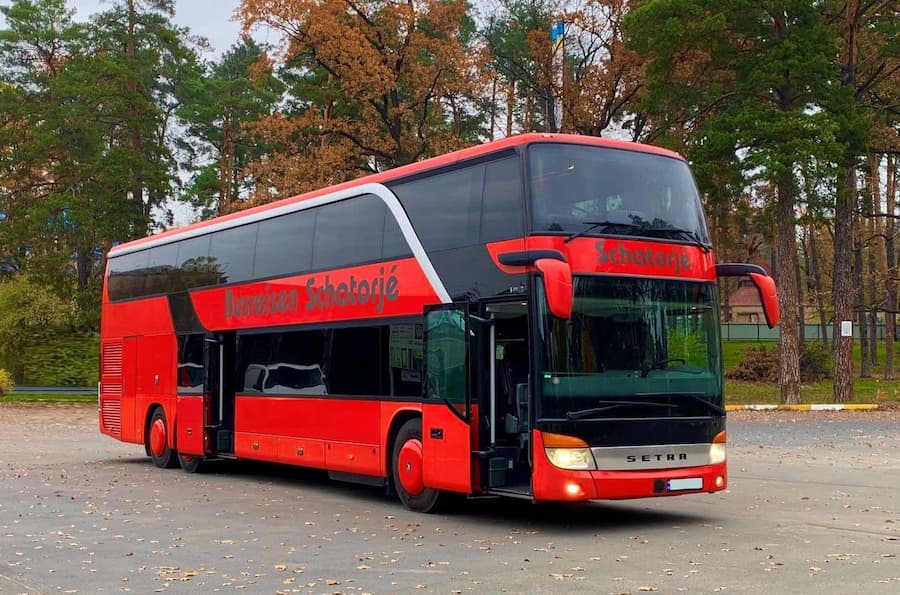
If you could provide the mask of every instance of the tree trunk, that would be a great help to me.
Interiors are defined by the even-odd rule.
[[[853,275],[856,300],[855,310],[860,341],[860,378],[871,378],[869,363],[869,347],[865,297],[863,290],[863,273],[862,234],[864,222],[862,218],[858,217],[856,223],[856,230],[853,249],[854,259]]]
[[[513,123],[515,115],[515,105],[516,97],[515,80],[511,78],[508,82],[507,99],[506,137],[512,136],[513,127]]]
[[[840,178],[836,196],[834,235],[833,299],[835,316],[833,328],[834,340],[834,402],[841,403],[852,401],[853,397],[852,376],[852,337],[841,337],[841,321],[853,321],[853,305],[855,301],[851,254],[847,247],[853,245],[853,216],[856,181],[856,172],[853,163],[844,165],[843,172]]]
[[[883,236],[880,224],[880,183],[878,167],[878,163],[874,155],[870,154],[867,159],[868,169],[868,194],[867,198],[870,208],[869,231],[868,237],[872,239],[868,242],[867,259],[868,276],[867,276],[869,312],[868,318],[870,346],[869,351],[870,361],[873,367],[878,364],[878,308],[877,280],[884,268],[878,266],[877,253],[884,253],[881,249]]]
[[[884,378],[889,381],[895,378],[893,363],[894,343],[896,335],[895,312],[897,306],[896,269],[896,258],[894,238],[894,227],[895,193],[897,177],[896,161],[894,157],[889,155],[887,159],[887,167],[885,205],[886,218],[885,223],[885,245],[886,267],[885,279],[886,301],[886,312],[885,319],[886,325],[885,348],[886,353],[885,360]]]
[[[145,204],[143,193],[142,142],[142,138],[139,125],[141,115],[138,106],[138,87],[136,71],[137,67],[135,62],[136,38],[135,30],[137,18],[135,4],[135,0],[128,0],[127,5],[128,14],[127,33],[125,45],[125,57],[130,69],[128,81],[128,90],[131,116],[130,129],[130,143],[132,154],[131,185],[132,198],[143,215],[145,221],[150,221],[151,211],[149,204]]]
[[[853,246],[853,214],[856,204],[856,170],[854,150],[848,141],[842,163],[842,173],[838,178],[835,209],[833,296],[835,315],[834,329],[835,337],[834,366],[834,401],[841,404],[853,400],[852,371],[852,337],[839,337],[841,321],[852,321],[852,310],[854,301],[851,257],[847,247]],[[841,55],[841,85],[855,91],[857,77],[857,35],[859,27],[860,9],[860,0],[848,0],[844,7],[843,45]]]
[[[810,254],[816,302],[819,318],[820,334],[823,348],[827,350],[829,346],[827,327],[827,319],[824,300],[824,293],[822,283],[822,276],[818,253],[818,249],[816,241],[816,230],[814,226],[810,226],[809,241]]]
[[[792,173],[781,176],[777,182],[775,240],[776,277],[781,315],[781,336],[779,354],[779,380],[781,391],[781,402],[787,404],[800,404],[800,374],[799,365],[800,345],[797,278],[796,273],[798,254],[796,243],[795,215],[794,211],[795,193]]]

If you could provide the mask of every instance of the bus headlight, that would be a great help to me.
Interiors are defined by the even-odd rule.
[[[547,457],[554,466],[564,469],[575,470],[596,470],[596,463],[588,444],[582,439],[571,436],[543,432],[542,437]]]
[[[726,462],[726,444],[727,436],[725,431],[718,433],[715,437],[712,444],[710,444],[709,458],[710,464],[720,464]]]
[[[545,450],[549,459],[554,466],[570,470],[593,470],[597,468],[592,454],[590,448],[546,448]]]

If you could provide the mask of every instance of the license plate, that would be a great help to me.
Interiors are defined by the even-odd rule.
[[[686,478],[682,479],[676,479],[668,480],[667,485],[667,491],[674,491],[699,490],[703,488],[703,483],[702,478]]]

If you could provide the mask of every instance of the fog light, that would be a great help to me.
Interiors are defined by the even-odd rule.
[[[725,486],[725,481],[723,476],[717,476],[715,480],[715,485],[717,488],[721,488]]]
[[[567,495],[574,497],[581,496],[583,495],[583,491],[579,483],[572,482],[568,482],[565,487]]]

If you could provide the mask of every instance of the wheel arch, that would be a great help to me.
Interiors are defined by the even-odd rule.
[[[417,408],[404,408],[396,411],[391,419],[388,432],[387,432],[385,448],[383,449],[384,455],[384,466],[385,474],[388,479],[389,489],[393,489],[392,475],[393,455],[393,446],[400,429],[407,421],[418,418],[421,419],[422,415],[421,409]]]

